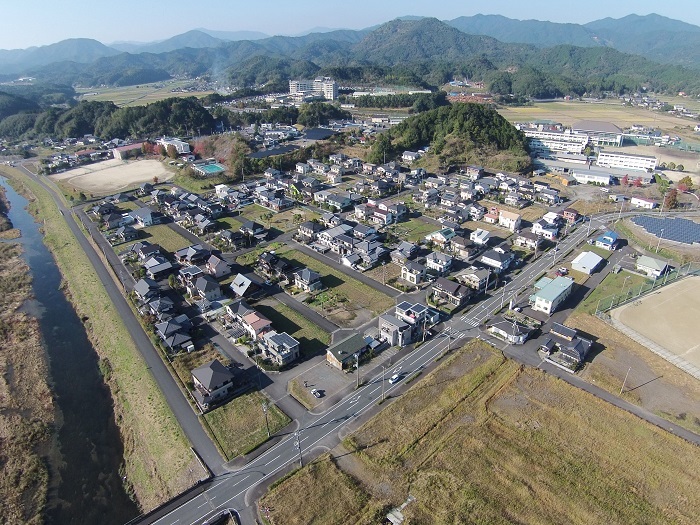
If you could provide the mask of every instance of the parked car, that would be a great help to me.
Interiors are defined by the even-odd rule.
[[[318,390],[316,389],[312,389],[311,391],[312,395],[317,398],[321,398],[322,397],[322,393]]]
[[[558,269],[556,273],[557,276],[564,276],[568,274],[568,269],[564,267],[562,267]]]

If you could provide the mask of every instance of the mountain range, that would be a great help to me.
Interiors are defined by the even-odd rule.
[[[287,79],[324,73],[349,82],[365,80],[370,76],[383,80],[388,78],[428,86],[440,85],[456,75],[500,80],[501,92],[508,93],[514,81],[522,94],[531,96],[593,90],[637,89],[639,85],[662,90],[700,90],[700,78],[696,72],[668,62],[682,63],[685,68],[700,68],[700,27],[656,15],[639,16],[633,15],[619,19],[602,19],[585,25],[552,23],[533,20],[521,21],[493,15],[476,15],[443,22],[433,18],[404,17],[364,30],[321,30],[300,36],[268,36],[254,32],[225,32],[196,29],[159,42],[143,43],[122,42],[109,47],[92,39],[71,39],[47,46],[22,50],[0,51],[0,79],[11,80],[21,74],[68,85],[128,85],[158,81],[174,77],[192,77],[205,75],[240,86],[263,85],[283,87]],[[529,87],[525,90],[517,75],[518,71],[526,71]],[[653,61],[645,56],[660,56]]]

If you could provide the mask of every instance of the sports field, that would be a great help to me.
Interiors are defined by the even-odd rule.
[[[161,82],[133,86],[86,88],[79,88],[75,90],[80,96],[80,100],[99,101],[110,101],[121,107],[126,106],[135,106],[144,105],[171,97],[187,97],[194,96],[199,98],[214,91],[192,91],[193,82],[186,80],[170,80]]]
[[[631,329],[687,362],[700,368],[700,347],[695,324],[700,315],[700,277],[691,277],[677,282],[666,287],[637,301],[630,303],[611,312],[612,317]]]
[[[145,182],[152,182],[155,176],[162,182],[173,177],[174,173],[167,170],[163,163],[155,160],[124,161],[117,159],[106,160],[50,176],[52,180],[65,182],[79,190],[88,192],[92,194],[107,194],[133,187]]]

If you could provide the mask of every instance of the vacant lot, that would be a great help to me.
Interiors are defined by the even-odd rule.
[[[597,308],[601,309],[608,308],[622,298],[621,294],[627,297],[638,293],[642,285],[648,285],[651,281],[644,277],[624,271],[617,273],[610,272],[592,292],[577,306],[576,311],[594,314]]]
[[[330,334],[317,325],[282,303],[273,298],[269,298],[255,305],[256,309],[272,321],[274,329],[280,332],[286,332],[299,341],[302,354],[309,356],[321,353],[330,343]]]
[[[415,243],[422,242],[428,234],[440,230],[442,226],[432,221],[427,220],[423,220],[419,218],[412,218],[407,221],[402,222],[390,227],[390,230],[400,239]]]
[[[335,460],[342,471],[357,481],[370,498],[365,501],[360,493],[350,522],[380,506],[398,506],[410,495],[416,499],[402,510],[407,523],[517,523],[560,524],[695,523],[700,499],[698,491],[700,460],[696,447],[535,369],[523,369],[480,343],[471,342],[353,434],[344,444],[351,453],[340,447]],[[329,485],[308,480],[303,507],[297,506],[293,514],[281,503],[303,490],[297,479],[303,471],[277,486],[263,502],[272,506],[271,523],[291,522],[323,524],[340,523],[329,501]],[[320,457],[321,464],[332,460]]]
[[[694,324],[700,316],[700,277],[691,277],[667,286],[655,293],[644,297],[640,300],[612,311],[611,315],[633,330],[691,364],[700,367],[700,346],[698,342],[696,328]]]
[[[394,304],[394,300],[386,295],[327,265],[316,260],[311,257],[292,248],[286,248],[282,250],[278,250],[277,254],[288,261],[294,266],[305,266],[319,273],[324,284],[349,313],[359,308],[368,309],[375,315],[381,314]]]
[[[165,250],[172,253],[180,249],[191,245],[193,243],[165,224],[158,224],[141,229],[142,236],[139,240],[145,239],[154,244],[158,244]]]
[[[237,456],[248,453],[267,440],[267,428],[265,420],[265,414],[262,409],[263,404],[268,405],[267,416],[271,435],[284,428],[291,420],[261,393],[256,390],[236,397],[224,405],[209,412],[203,416],[212,430],[219,446],[229,460]]]
[[[61,181],[81,191],[96,195],[106,195],[137,186],[145,182],[152,182],[155,176],[161,181],[170,179],[173,175],[160,161],[152,160],[125,161],[114,159],[83,166],[55,175],[48,177],[55,181]]]

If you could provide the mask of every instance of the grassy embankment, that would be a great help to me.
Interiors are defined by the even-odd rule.
[[[189,449],[189,443],[155,382],[87,257],[81,249],[47,191],[15,170],[5,170],[10,177],[23,185],[30,193],[30,211],[44,223],[44,241],[51,250],[64,277],[68,293],[79,315],[87,318],[86,327],[89,337],[100,357],[100,365],[115,402],[115,414],[124,445],[124,472],[129,488],[142,508],[147,511],[190,486],[205,474]]]
[[[271,489],[260,503],[271,508],[267,520],[271,524],[315,523],[319,525],[349,523],[376,523],[379,510],[401,505],[410,494],[415,500],[402,509],[408,523],[582,523],[695,523],[700,500],[698,490],[700,462],[696,447],[537,369],[524,369],[479,342],[470,342],[348,438],[335,452],[335,461],[346,480],[331,485],[313,473],[320,471],[331,475],[336,467],[328,457],[321,457]],[[341,506],[338,497],[340,489],[350,490],[352,505]]]
[[[55,409],[52,392],[48,384],[49,370],[37,319],[18,310],[32,294],[29,268],[21,257],[21,247],[18,243],[0,242],[0,333],[3,343],[0,352],[0,436],[0,523],[43,524],[49,480],[49,473],[46,458],[52,446]],[[5,215],[8,210],[3,188],[0,187],[0,230],[2,238],[15,238],[19,235]]]

